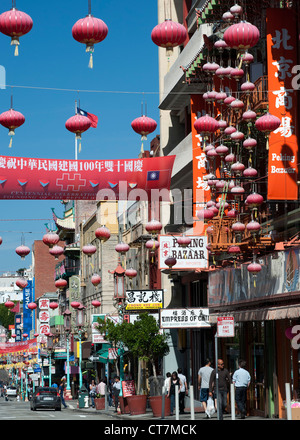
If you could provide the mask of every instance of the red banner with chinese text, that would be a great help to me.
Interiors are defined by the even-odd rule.
[[[139,191],[138,196],[143,200],[143,195],[148,196],[152,194],[152,190],[167,190],[162,197],[168,201],[172,172],[175,156],[144,158],[120,160],[65,160],[0,156],[0,199],[21,199],[92,200],[101,200],[101,191],[120,200],[128,200],[134,191]]]
[[[30,353],[37,353],[37,341],[38,340],[34,339],[33,340],[29,340],[22,342],[2,343],[0,343],[0,355],[4,354],[13,353],[21,353],[25,352]]]
[[[205,115],[205,103],[202,95],[191,95],[191,115],[192,137],[193,167],[193,218],[196,218],[196,213],[205,207],[205,203],[211,199],[210,188],[204,178],[208,174],[209,174],[207,161],[205,152],[203,150],[202,139],[194,127],[195,121],[201,116]],[[203,235],[204,231],[204,225],[202,221],[196,220],[193,226],[193,235]]]
[[[277,117],[281,120],[281,124],[279,128],[270,134],[269,141],[268,168],[268,200],[298,200],[298,195],[297,177],[298,173],[298,145],[296,128],[297,126],[297,96],[296,91],[292,89],[292,67],[297,64],[297,18],[294,12],[288,9],[271,8],[267,10],[267,52],[269,113]]]

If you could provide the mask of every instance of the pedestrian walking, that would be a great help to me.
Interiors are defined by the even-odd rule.
[[[217,368],[213,370],[210,377],[209,388],[209,396],[216,395],[216,374],[218,368],[218,402],[216,402],[216,409],[219,410],[219,420],[223,420],[223,414],[227,405],[227,396],[229,389],[231,381],[230,375],[228,370],[224,368],[224,363],[222,359],[218,359]]]
[[[94,400],[96,396],[96,385],[94,380],[92,380],[91,384],[89,386],[89,395],[91,400],[91,404],[92,408],[95,408],[95,400]]]
[[[178,393],[180,393],[181,385],[182,385],[180,380],[176,371],[174,371],[171,376],[171,377],[168,394],[167,397],[170,397],[171,401],[170,403],[171,405],[171,414],[169,415],[173,415],[173,411],[175,406],[175,400],[176,384],[178,387]]]
[[[207,402],[209,395],[209,383],[211,374],[213,370],[211,366],[211,361],[208,357],[205,362],[205,365],[199,369],[198,374],[198,389],[200,393],[200,402],[202,403],[204,410],[204,412],[206,412],[207,406]]]
[[[120,378],[119,376],[115,376],[115,380],[113,386],[113,392],[115,408],[115,412],[117,412],[119,402],[120,386],[121,388]]]
[[[105,397],[106,383],[106,378],[104,379],[102,378],[97,386],[97,394],[99,394],[101,399],[102,398]]]
[[[181,382],[181,386],[179,396],[179,410],[180,414],[184,414],[185,402],[185,397],[187,393],[188,395],[188,388],[187,384],[186,377],[183,373],[181,368],[178,368],[177,373],[178,371],[178,376]]]
[[[64,381],[61,381],[60,385],[58,389],[60,396],[62,405],[65,407],[63,408],[67,408],[67,406],[64,399]]]
[[[165,394],[168,394],[169,388],[170,387],[171,373],[169,372],[166,373],[166,378],[164,382]]]
[[[247,363],[243,360],[239,360],[239,367],[234,373],[232,377],[232,381],[235,386],[235,398],[237,405],[239,412],[240,410],[241,418],[245,419],[246,413],[247,389],[251,381],[251,377],[249,372],[245,368]]]

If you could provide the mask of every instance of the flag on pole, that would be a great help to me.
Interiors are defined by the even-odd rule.
[[[91,127],[96,128],[98,123],[98,118],[97,116],[77,107],[77,113],[83,116],[84,116],[88,117],[91,121],[92,123]]]

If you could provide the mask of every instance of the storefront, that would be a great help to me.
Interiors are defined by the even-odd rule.
[[[232,375],[238,364],[238,359],[242,358],[246,360],[248,369],[251,375],[251,384],[248,391],[248,410],[250,414],[268,417],[282,418],[284,413],[283,408],[285,398],[285,384],[290,383],[292,397],[298,397],[299,391],[299,374],[297,336],[297,332],[293,335],[290,330],[300,322],[299,249],[292,249],[267,256],[262,259],[262,271],[257,276],[255,286],[252,276],[247,273],[246,266],[242,265],[238,268],[228,268],[214,271],[209,273],[208,294],[208,305],[210,309],[212,324],[216,324],[217,317],[229,315],[234,317],[235,325],[235,338],[222,338],[219,342],[219,356],[223,358],[227,367]]]

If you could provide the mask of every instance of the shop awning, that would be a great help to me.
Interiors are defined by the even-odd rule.
[[[267,308],[251,309],[242,311],[242,310],[223,313],[222,312],[210,314],[210,324],[216,324],[218,316],[234,316],[235,322],[256,321],[262,321],[284,319],[294,319],[300,317],[300,306],[283,306],[281,307],[271,307]]]
[[[104,363],[109,363],[107,362],[113,363],[114,360],[113,359],[109,359],[109,348],[112,348],[110,344],[102,344],[105,346],[98,351],[97,350],[97,354],[99,357],[99,362]]]

